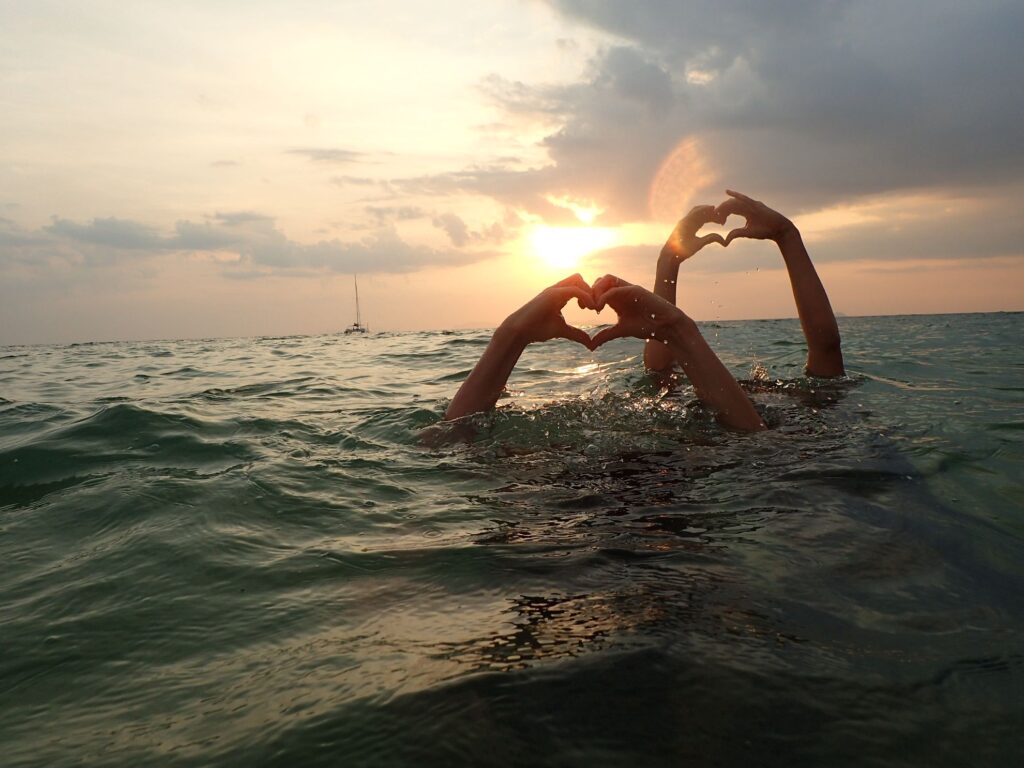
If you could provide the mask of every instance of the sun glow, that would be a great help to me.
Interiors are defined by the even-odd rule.
[[[583,257],[592,252],[613,245],[616,239],[614,230],[609,228],[581,227],[552,227],[540,225],[534,228],[529,237],[530,244],[538,257],[548,266],[555,269],[575,269]]]

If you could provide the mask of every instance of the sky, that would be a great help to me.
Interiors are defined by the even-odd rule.
[[[697,204],[722,202],[726,187],[742,190],[790,216],[800,228],[837,313],[851,315],[1024,310],[1024,55],[1024,3],[1012,1],[883,0],[492,0],[480,1],[246,0],[0,2],[0,344],[333,333],[354,321],[353,275],[358,274],[363,320],[376,331],[492,327],[542,288],[577,270],[590,282],[606,272],[649,286],[659,248],[676,220]],[[769,242],[741,241],[704,249],[680,269],[679,305],[697,320],[792,317],[796,311],[779,252]],[[586,326],[600,319],[569,306],[566,319]]]

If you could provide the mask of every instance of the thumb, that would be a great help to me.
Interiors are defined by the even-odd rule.
[[[591,340],[591,349],[596,349],[611,340],[623,337],[627,335],[620,325],[616,325],[602,329]]]
[[[729,232],[725,240],[724,245],[728,246],[734,239],[750,237],[751,235],[751,230],[747,227],[740,227]]]
[[[559,337],[578,343],[590,349],[592,341],[589,335],[581,329],[566,324]]]
[[[726,242],[719,233],[711,233],[709,234],[698,238],[699,247],[702,248],[712,242],[716,242],[725,247]]]

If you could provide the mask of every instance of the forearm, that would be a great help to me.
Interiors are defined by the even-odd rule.
[[[510,374],[526,346],[520,335],[504,324],[497,329],[482,356],[452,400],[443,419],[449,420],[493,408],[504,388]]]
[[[753,431],[765,429],[765,425],[749,399],[736,380],[703,338],[692,319],[681,313],[680,319],[660,333],[672,355],[679,363],[693,386],[698,397],[715,412],[718,419],[722,424],[735,429]]]
[[[844,370],[839,330],[828,296],[805,247],[799,232],[795,227],[790,227],[777,241],[786,265],[799,317],[808,347],[807,374],[827,377],[844,375]]]
[[[678,272],[681,262],[672,256],[662,253],[657,263],[655,283],[653,289],[654,294],[676,305]],[[648,339],[644,347],[644,365],[647,370],[665,373],[671,372],[675,360],[672,353],[665,344],[655,339]]]

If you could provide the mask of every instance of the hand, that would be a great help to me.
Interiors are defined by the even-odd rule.
[[[590,349],[594,349],[590,337],[582,330],[568,324],[560,312],[571,299],[576,298],[580,309],[595,309],[596,305],[591,288],[579,274],[575,274],[546,289],[532,300],[508,317],[502,324],[502,328],[511,332],[523,345],[558,338],[574,341]]]
[[[723,224],[729,215],[736,214],[742,216],[746,221],[743,227],[734,229],[728,233],[724,243],[726,246],[736,238],[769,239],[777,242],[782,236],[796,229],[791,220],[762,203],[734,190],[725,190],[730,197],[714,209]]]
[[[631,284],[613,275],[606,275],[594,282],[593,291],[597,312],[601,311],[606,305],[610,305],[619,316],[614,326],[600,330],[591,341],[593,350],[614,338],[629,337],[648,339],[661,337],[665,329],[686,316],[674,304],[639,286]]]
[[[713,233],[700,237],[696,236],[697,231],[706,224],[713,221],[723,225],[726,216],[719,214],[717,209],[713,206],[707,205],[695,206],[684,218],[679,221],[663,247],[661,253],[662,257],[670,257],[679,262],[686,260],[695,254],[706,245],[714,241],[724,246],[728,243],[718,233]]]

